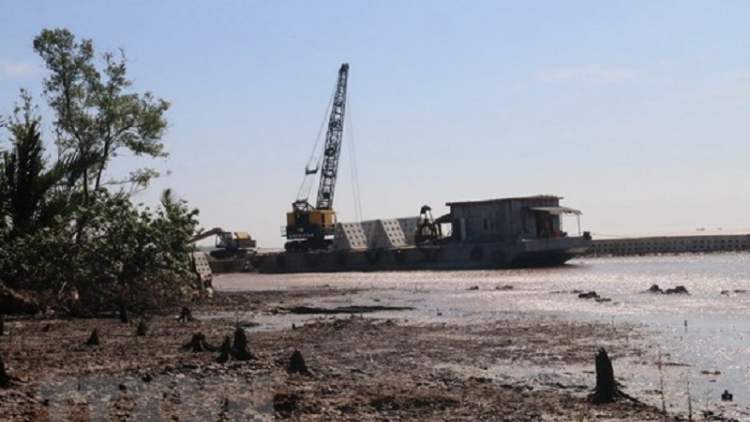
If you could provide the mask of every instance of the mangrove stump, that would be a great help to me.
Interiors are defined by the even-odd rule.
[[[293,354],[291,355],[289,365],[287,368],[287,372],[291,374],[296,373],[309,376],[312,375],[307,366],[301,353],[299,350],[294,350]]]
[[[17,381],[17,379],[8,375],[6,371],[4,361],[0,355],[0,388],[7,388],[11,387],[14,381]]]
[[[234,334],[234,341],[231,349],[232,357],[238,360],[243,361],[252,360],[256,357],[250,353],[247,349],[247,339],[246,335],[245,330],[240,327],[236,327]]]
[[[218,350],[216,347],[208,343],[204,334],[199,332],[194,334],[189,342],[180,347],[184,350],[189,350],[193,352],[214,352]]]
[[[594,391],[588,396],[588,400],[592,403],[597,404],[611,403],[625,399],[629,400],[635,403],[640,403],[639,401],[620,390],[620,385],[615,378],[612,363],[605,349],[601,347],[595,357],[596,379],[596,385]]]
[[[183,306],[181,310],[178,320],[180,322],[190,322],[195,321],[195,318],[192,316],[191,311],[187,306]]]
[[[231,356],[231,341],[229,336],[226,336],[223,343],[220,347],[220,355],[216,359],[216,363],[225,363],[229,361]]]
[[[129,316],[125,305],[124,303],[120,305],[118,312],[118,316],[120,320],[120,322],[124,323],[128,323],[129,321]]]
[[[140,321],[136,329],[136,336],[146,336],[148,331],[148,327],[145,321]]]
[[[97,328],[94,328],[89,338],[86,342],[85,344],[89,346],[96,346],[100,345],[100,340],[98,330]]]

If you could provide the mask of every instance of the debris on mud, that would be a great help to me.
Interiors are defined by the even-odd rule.
[[[325,308],[305,306],[298,306],[287,309],[289,313],[301,315],[324,314],[356,314],[371,313],[383,311],[405,311],[412,310],[415,308],[409,307],[385,306],[345,306],[333,308]]]

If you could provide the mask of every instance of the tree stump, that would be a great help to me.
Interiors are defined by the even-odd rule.
[[[85,344],[89,346],[96,346],[100,345],[100,341],[99,337],[98,330],[97,328],[94,328],[89,338]]]
[[[190,341],[182,346],[180,347],[184,350],[190,350],[193,352],[203,352],[207,351],[214,352],[218,349],[217,348],[208,343],[206,339],[205,335],[200,332],[193,335]]]
[[[184,306],[181,310],[178,320],[180,322],[190,322],[195,321],[195,319],[192,315],[190,309],[186,306]]]
[[[604,348],[600,348],[595,358],[596,378],[596,386],[592,394],[589,395],[589,401],[596,404],[605,403],[611,403],[616,401],[617,397],[617,387],[610,358]]]
[[[225,363],[229,361],[231,357],[231,341],[229,336],[226,336],[224,341],[220,347],[220,356],[217,357],[216,360],[217,363]]]
[[[146,336],[148,331],[148,327],[145,321],[140,321],[137,327],[136,332],[136,336]]]
[[[245,331],[240,327],[236,327],[234,334],[234,341],[231,349],[232,357],[238,360],[243,361],[252,360],[256,359],[254,355],[247,351],[247,339]]]
[[[124,303],[122,303],[119,308],[118,312],[118,316],[121,322],[124,323],[128,323],[129,321],[129,316],[127,310],[127,309]]]
[[[12,386],[13,382],[17,380],[16,378],[10,376],[6,373],[4,361],[0,355],[0,388],[8,388]]]
[[[296,373],[309,376],[312,375],[307,367],[303,357],[299,351],[295,350],[290,358],[290,363],[287,368],[287,372],[291,374]]]
[[[592,403],[596,404],[611,403],[625,399],[629,400],[635,403],[640,403],[639,401],[620,390],[620,384],[615,380],[614,373],[611,361],[605,349],[601,347],[595,357],[596,377],[596,386],[593,392],[588,396],[588,400]]]

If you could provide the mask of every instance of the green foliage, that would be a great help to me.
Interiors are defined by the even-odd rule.
[[[158,207],[151,209],[133,205],[128,193],[119,187],[115,191],[103,178],[108,164],[122,149],[136,155],[167,156],[160,140],[167,124],[163,117],[169,103],[148,93],[141,95],[130,92],[131,81],[127,79],[124,53],[102,55],[102,67],[98,68],[92,41],[78,41],[65,29],[43,30],[34,41],[34,48],[45,62],[50,74],[44,81],[44,91],[55,117],[57,160],[46,158],[39,119],[28,93],[21,91],[22,101],[11,118],[2,122],[9,136],[8,148],[0,148],[0,282],[12,288],[30,289],[39,292],[49,305],[87,312],[109,311],[126,305],[137,312],[157,308],[192,293],[195,277],[191,272],[188,239],[196,230],[198,212],[166,190]],[[132,169],[130,179],[120,182],[145,187],[149,180],[157,175],[152,169]]]
[[[190,273],[189,260],[190,247],[185,240],[196,230],[198,210],[190,210],[182,200],[163,204],[155,210],[136,208],[125,194],[109,194],[101,189],[92,193],[91,207],[78,210],[88,217],[89,225],[85,242],[75,242],[75,227],[68,224],[58,224],[12,240],[13,247],[0,262],[0,273],[4,274],[7,285],[53,293],[52,304],[66,298],[61,292],[78,291],[82,308],[93,312],[116,308],[118,304],[125,303],[137,310],[153,309],[166,301],[176,300],[191,292],[193,278]]]
[[[58,135],[57,144],[61,151],[82,156],[93,155],[97,159],[83,175],[81,181],[86,196],[89,188],[98,189],[105,182],[103,177],[109,163],[122,148],[137,156],[163,157],[167,155],[160,140],[168,124],[162,115],[169,107],[169,103],[148,92],[141,94],[130,92],[133,83],[127,77],[126,57],[121,49],[118,53],[106,52],[98,60],[91,40],[85,39],[79,42],[67,29],[45,30],[34,39],[33,48],[43,59],[50,74],[44,81],[44,92],[57,118],[55,122]],[[153,171],[137,171],[135,177],[111,183],[131,183],[139,187],[145,187],[154,175]]]

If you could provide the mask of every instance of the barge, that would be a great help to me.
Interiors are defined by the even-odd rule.
[[[301,251],[289,251],[254,255],[252,265],[262,273],[337,272],[354,271],[472,270],[481,270],[555,266],[586,253],[592,242],[588,232],[580,233],[580,211],[560,205],[561,197],[548,195],[533,196],[446,203],[451,212],[436,219],[432,218],[430,207],[423,206],[418,217],[374,220],[352,223],[336,223],[331,246],[325,249]],[[563,230],[563,216],[574,216],[577,221],[577,234],[572,235]]]

